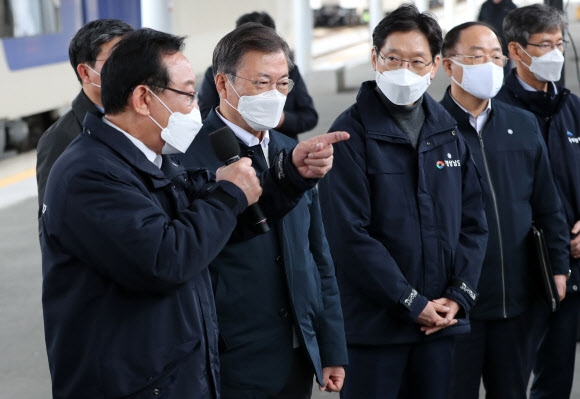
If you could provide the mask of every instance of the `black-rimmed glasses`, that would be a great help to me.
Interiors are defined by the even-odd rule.
[[[555,44],[550,42],[545,42],[538,44],[531,43],[527,42],[526,45],[529,45],[534,46],[540,48],[542,52],[546,52],[549,50],[553,50],[557,48],[562,51],[563,51],[567,48],[568,42],[569,41],[563,40],[562,41]]]
[[[181,95],[187,96],[189,99],[188,105],[191,106],[197,98],[198,97],[198,93],[194,91],[195,92],[187,92],[179,90],[174,88],[164,86],[156,85],[152,85],[154,84],[150,85],[161,89],[169,90]]]

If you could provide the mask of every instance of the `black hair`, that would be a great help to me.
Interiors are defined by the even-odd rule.
[[[503,30],[507,42],[517,42],[523,46],[527,45],[530,37],[534,34],[544,32],[551,32],[561,30],[563,34],[567,25],[566,18],[561,11],[553,7],[542,4],[534,4],[512,10],[505,18],[503,24]]]
[[[418,31],[424,34],[428,40],[431,53],[433,58],[440,53],[441,47],[443,41],[441,28],[433,15],[428,12],[420,13],[416,6],[409,4],[402,4],[396,9],[385,16],[374,29],[372,34],[373,46],[377,49],[381,49],[389,35],[394,32],[401,32]]]
[[[116,19],[100,19],[89,22],[76,32],[69,45],[69,59],[79,82],[82,82],[81,78],[76,70],[78,64],[86,63],[93,67],[101,50],[101,46],[129,32],[134,30],[131,25],[123,21]]]
[[[252,13],[247,13],[239,17],[236,22],[236,28],[245,23],[252,22],[260,23],[264,25],[273,29],[276,29],[275,23],[273,18],[269,14],[265,12],[250,12]]]
[[[218,43],[213,53],[212,67],[214,76],[218,73],[225,73],[232,76],[235,75],[243,56],[250,51],[257,51],[265,53],[274,53],[282,51],[285,55],[288,63],[289,70],[292,69],[293,65],[288,44],[274,29],[255,22],[249,22],[241,25],[222,38]]]
[[[449,52],[454,49],[459,41],[460,36],[463,31],[471,27],[476,26],[483,26],[489,29],[494,33],[501,45],[501,40],[497,31],[493,27],[486,23],[479,21],[469,21],[456,26],[449,31],[445,36],[442,46],[441,52],[444,58],[450,56]]]
[[[169,73],[162,59],[166,55],[171,55],[183,50],[185,37],[181,37],[147,28],[142,28],[126,34],[116,45],[113,52],[102,68],[101,89],[101,98],[106,114],[117,114],[125,109],[129,97],[135,87],[141,84],[149,85],[151,90],[155,92],[160,92],[159,86],[166,87],[171,83]]]

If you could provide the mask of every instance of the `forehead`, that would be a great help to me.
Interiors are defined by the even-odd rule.
[[[563,34],[561,30],[557,28],[557,30],[549,32],[541,32],[532,34],[527,42],[536,43],[547,41],[555,42],[563,39]]]
[[[195,85],[195,76],[191,65],[186,57],[180,52],[163,56],[163,61],[167,68],[170,79],[176,86],[182,87],[186,85]]]
[[[278,78],[282,76],[288,75],[288,64],[286,56],[284,52],[280,51],[272,53],[268,53],[256,51],[248,51],[241,58],[238,69],[236,73],[245,73],[253,77],[262,76],[268,76],[274,78]]]
[[[499,40],[494,32],[487,27],[479,25],[472,26],[460,32],[460,34],[456,46],[466,50],[473,49],[473,50],[480,49],[500,49],[501,47]]]
[[[386,38],[382,48],[380,49],[382,53],[394,53],[414,55],[421,55],[430,58],[434,57],[432,56],[428,39],[422,32],[414,30],[413,31],[403,32],[398,31],[390,33]]]

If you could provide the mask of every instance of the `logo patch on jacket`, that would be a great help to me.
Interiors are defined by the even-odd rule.
[[[569,131],[567,131],[567,134],[569,142],[573,144],[579,144],[580,142],[580,138],[576,137],[575,137],[573,133]]]
[[[417,295],[417,291],[414,289],[413,288],[411,292],[409,295],[404,301],[405,305],[410,309],[413,302]]]
[[[436,167],[439,169],[443,169],[446,167],[460,167],[461,165],[461,161],[452,159],[451,160],[452,156],[449,152],[446,157],[449,159],[443,160],[445,161],[440,160],[436,162]]]
[[[460,287],[461,290],[471,297],[471,299],[475,301],[477,297],[477,295],[468,287],[466,283],[463,282]]]

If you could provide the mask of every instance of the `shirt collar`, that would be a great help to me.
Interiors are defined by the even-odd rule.
[[[266,153],[270,139],[269,134],[269,130],[264,131],[263,140],[260,142],[258,138],[249,132],[239,126],[234,124],[228,120],[219,112],[219,108],[216,106],[215,110],[220,119],[232,130],[236,137],[238,137],[246,146],[251,147],[260,144],[265,153]]]
[[[477,118],[472,114],[458,102],[454,97],[450,95],[450,96],[457,105],[459,107],[465,112],[469,115],[469,120],[470,124],[476,131],[479,134],[482,130],[489,117],[491,110],[491,99],[489,99],[486,107],[480,114]]]
[[[161,168],[162,162],[162,157],[158,154],[153,151],[149,148],[142,142],[133,136],[121,129],[103,116],[102,119],[103,122],[119,131],[125,135],[146,157],[150,161],[155,164],[159,168]]]
[[[527,91],[532,91],[536,92],[539,91],[525,82],[516,74],[516,78],[517,78],[521,86]],[[548,82],[548,84],[551,84],[553,88],[554,92],[553,94],[555,95],[559,94],[558,93],[557,87],[554,82]]]

